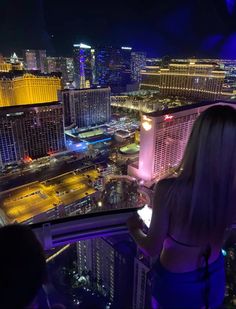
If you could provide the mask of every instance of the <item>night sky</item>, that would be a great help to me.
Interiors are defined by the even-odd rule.
[[[71,55],[73,43],[83,42],[94,46],[98,45],[131,46],[137,50],[147,51],[149,56],[156,56],[161,57],[167,55],[174,57],[213,57],[236,58],[236,0],[160,0],[152,1],[114,0],[110,1],[98,0],[1,0],[0,17],[0,53],[7,54],[14,51],[21,52],[22,49],[30,48],[35,49],[46,48],[49,55]]]

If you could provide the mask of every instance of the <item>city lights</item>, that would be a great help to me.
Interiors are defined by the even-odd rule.
[[[132,50],[132,47],[121,47],[122,50]]]
[[[84,49],[91,49],[92,47],[86,44],[82,43],[78,44],[75,44],[72,46],[77,47]]]
[[[161,303],[164,298],[172,301],[176,295],[184,302],[189,297],[197,308],[218,308],[218,300],[224,293],[212,293],[220,288],[220,280],[212,280],[212,269],[220,270],[215,260],[218,254],[225,262],[225,292],[223,307],[236,307],[236,243],[231,246],[231,235],[227,242],[215,246],[209,228],[205,243],[189,233],[192,225],[175,226],[174,217],[159,216],[158,220],[171,221],[171,227],[167,229],[173,237],[156,229],[157,235],[152,235],[155,228],[149,231],[152,215],[159,200],[172,210],[172,206],[188,206],[193,194],[181,194],[182,187],[192,190],[194,183],[186,187],[183,182],[197,178],[190,177],[183,156],[196,119],[211,106],[226,105],[236,108],[236,0],[178,1],[154,1],[151,6],[147,3],[112,3],[85,1],[43,1],[24,1],[14,6],[15,0],[2,2],[1,13],[0,79],[0,227],[9,224],[28,225],[42,245],[46,258],[48,277],[31,304],[24,306],[74,308],[118,308],[142,309],[155,307],[154,298],[161,308],[174,308]],[[171,281],[163,285],[158,275],[162,267],[167,267],[174,284],[178,285],[178,275],[198,272],[198,263],[202,273],[200,302],[189,296],[195,285],[188,287],[184,281],[183,293],[179,293],[182,286],[177,286],[177,293],[164,293],[167,286],[172,292]],[[9,278],[23,284],[18,295],[11,287],[7,303],[29,292],[16,268],[7,262],[2,267],[9,272]],[[14,249],[9,240],[9,245],[16,253],[13,257],[22,264],[19,252],[24,242]],[[195,262],[208,256],[204,245],[210,245],[209,259],[202,264]],[[218,189],[218,179],[209,183],[209,190]],[[174,301],[177,308],[193,308],[190,306],[180,306]],[[204,196],[204,192],[196,192],[196,197]],[[138,219],[131,227],[132,217]],[[213,225],[214,217],[208,220]],[[159,226],[166,230],[165,223]],[[161,290],[159,300],[158,286]]]
[[[168,121],[173,119],[173,116],[171,115],[165,115],[164,118],[165,121]]]
[[[146,131],[147,131],[151,130],[152,126],[150,122],[145,121],[141,123],[143,124],[142,125],[145,130]]]
[[[152,126],[152,119],[144,115],[143,118],[142,123],[142,127],[143,127],[145,131],[147,131],[151,130]]]
[[[150,66],[146,66],[145,70],[141,70],[141,81],[140,88],[144,90],[154,90],[158,89],[160,91],[160,95],[165,97],[174,96],[189,98],[193,98],[199,100],[214,100],[221,99],[222,95],[222,89],[224,82],[226,72],[220,68],[218,64],[205,62],[198,60],[189,60],[185,63],[180,63],[176,61],[168,64],[166,68],[162,68],[159,66],[154,67]]]

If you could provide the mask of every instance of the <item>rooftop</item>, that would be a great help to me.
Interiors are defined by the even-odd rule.
[[[8,112],[6,111],[13,112],[15,109],[16,111],[21,110],[33,108],[42,107],[52,107],[56,106],[61,105],[61,102],[57,101],[53,101],[55,102],[36,103],[32,104],[28,104],[18,105],[8,106],[0,107],[0,112]]]
[[[1,192],[0,202],[1,208],[4,211],[10,222],[23,222],[42,213],[49,211],[62,204],[65,206],[70,204],[85,197],[89,194],[93,194],[96,190],[88,184],[88,179],[95,180],[99,175],[98,170],[92,169],[85,172],[70,172],[60,176],[41,182],[36,181],[30,184],[25,185],[6,192]]]
[[[84,88],[78,89],[80,88],[64,89],[63,88],[62,93],[77,91],[85,91],[100,90],[106,90],[104,89],[110,90],[110,87],[102,86],[92,86],[89,88]]]
[[[204,101],[187,105],[179,106],[171,108],[169,108],[159,111],[157,111],[149,113],[142,113],[150,117],[156,117],[174,113],[192,109],[204,106],[209,105],[209,101],[208,99],[208,101]],[[235,104],[236,107],[236,101],[228,101],[216,100],[218,101],[214,101],[210,102],[212,104],[222,103],[223,104]]]

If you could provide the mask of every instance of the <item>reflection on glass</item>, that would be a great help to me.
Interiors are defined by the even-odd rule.
[[[99,308],[103,309],[114,308],[150,308],[151,265],[153,261],[139,251],[130,237],[127,234],[103,238],[87,239],[61,248],[60,253],[48,252],[48,268],[50,281],[49,288],[49,299],[51,303],[62,303],[68,308]],[[235,301],[235,297],[236,279],[235,275],[236,267],[236,244],[229,244],[224,249],[226,254],[225,259],[227,284],[225,296],[225,306],[228,308],[233,308]]]

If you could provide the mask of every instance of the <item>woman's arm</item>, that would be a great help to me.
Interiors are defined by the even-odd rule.
[[[165,200],[166,194],[169,188],[169,183],[168,179],[166,180],[162,180],[156,185],[154,193],[153,204],[153,210],[152,217],[149,229],[147,235],[142,231],[140,223],[140,219],[137,215],[129,219],[127,223],[130,233],[139,247],[147,254],[151,256],[155,256],[160,254],[163,244],[165,238],[168,232],[169,224],[169,214],[167,208],[163,202]]]

